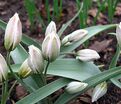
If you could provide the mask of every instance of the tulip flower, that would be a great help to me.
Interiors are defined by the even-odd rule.
[[[86,83],[76,81],[72,81],[74,82],[71,82],[67,85],[66,90],[68,93],[73,94],[78,92],[81,91],[89,85]]]
[[[46,29],[45,36],[51,33],[51,32],[55,32],[56,34],[56,27],[55,22],[51,21],[49,25],[48,25]]]
[[[58,56],[60,52],[60,40],[58,35],[53,31],[54,32],[52,32],[46,36],[42,44],[42,51],[43,55],[46,60],[51,62],[55,60]]]
[[[20,77],[25,78],[30,75],[32,71],[28,64],[28,59],[26,59],[21,66],[18,73]]]
[[[104,82],[100,84],[99,84],[94,88],[92,96],[92,102],[95,102],[96,101],[104,95],[106,94],[107,90],[107,84],[108,83]]]
[[[67,46],[73,44],[75,42],[80,40],[88,34],[88,31],[83,29],[78,29],[80,30],[77,30],[66,36],[64,38],[62,41],[62,45]]]
[[[77,54],[76,59],[78,59],[82,61],[92,61],[96,59],[99,59],[100,57],[98,53],[94,50],[88,49],[82,49],[84,50],[79,50],[76,54],[76,56]]]
[[[5,32],[4,43],[4,47],[5,45],[6,50],[10,50],[10,51],[15,49],[18,44],[20,43],[22,36],[22,27],[21,22],[17,13],[15,13],[15,15],[11,18],[10,19],[7,25]]]
[[[7,79],[8,71],[8,67],[6,62],[3,56],[0,54],[0,82],[2,82]]]
[[[116,31],[116,36],[118,43],[121,49],[121,21],[120,24],[117,26]]]
[[[41,50],[34,46],[34,45],[30,45],[32,46],[29,46],[29,51],[28,64],[31,69],[33,73],[42,73],[44,69],[44,61]]]

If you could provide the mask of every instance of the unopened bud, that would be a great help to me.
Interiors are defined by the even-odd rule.
[[[87,87],[88,84],[86,83],[74,81],[72,82],[71,82],[67,85],[66,90],[68,93],[73,94],[83,90],[83,89]]]
[[[77,30],[66,36],[64,38],[62,41],[62,45],[66,46],[69,45],[73,44],[75,42],[80,40],[87,35],[88,31],[83,29],[78,29],[80,30]]]
[[[78,59],[82,61],[92,61],[100,58],[99,54],[94,50],[88,49],[82,49],[84,50],[79,50],[77,53],[76,59]]]
[[[42,51],[43,55],[46,60],[51,62],[55,60],[59,55],[60,51],[60,41],[59,36],[54,32],[52,32],[46,36],[42,44]]]
[[[8,67],[6,62],[3,56],[0,54],[0,82],[2,82],[7,79],[8,73]]]
[[[55,32],[56,34],[56,26],[55,22],[51,21],[47,27],[46,29],[45,36],[51,33],[51,32]]]
[[[94,88],[92,96],[92,102],[95,102],[96,101],[104,95],[106,94],[107,90],[107,84],[108,83],[104,82],[100,84],[99,84]]]
[[[119,23],[116,29],[116,36],[118,43],[121,49],[121,21],[120,24]]]
[[[34,46],[34,45],[30,45],[32,46],[29,46],[29,51],[28,64],[31,69],[33,73],[42,73],[44,69],[44,61],[41,50]]]
[[[22,27],[21,22],[17,13],[15,13],[15,15],[11,18],[10,19],[8,23],[6,28],[5,33],[4,43],[6,50],[10,50],[10,51],[15,49],[18,44],[20,43],[22,36]]]
[[[26,59],[21,66],[18,73],[20,77],[24,78],[28,77],[31,73],[32,71],[28,64],[28,59]]]

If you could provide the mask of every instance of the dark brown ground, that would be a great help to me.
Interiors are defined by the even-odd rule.
[[[37,28],[36,30],[31,32],[30,29],[30,25],[26,11],[23,5],[23,0],[0,0],[0,19],[4,20],[6,23],[12,15],[16,12],[18,12],[23,25],[23,33],[25,33],[30,36],[40,41],[41,40],[42,40],[44,34],[43,33],[41,27],[37,26]],[[102,64],[104,65],[104,69],[108,69],[108,66],[115,52],[116,46],[116,40],[114,36],[107,35],[107,33],[110,31],[106,31],[97,36],[92,38],[90,41],[89,48],[94,49],[100,53],[101,58],[97,63],[102,65]],[[100,99],[95,103],[93,104],[121,104],[121,89],[120,89],[112,84],[108,87],[108,92],[105,96]],[[61,25],[73,17],[77,10],[76,9],[75,3],[74,0],[63,0],[63,10],[62,14],[61,19],[60,21],[56,21],[58,30],[61,26]],[[72,101],[69,103],[67,104],[87,104],[91,103],[91,97],[87,94],[81,96],[76,100]],[[121,3],[119,3],[117,9],[116,7],[116,12],[113,21],[113,23],[119,23],[121,20]],[[109,24],[107,13],[101,13],[97,22],[97,26],[99,24]],[[76,19],[72,24],[65,32],[65,34],[70,33],[70,31],[73,31],[79,28],[79,21]],[[91,26],[93,21],[93,17],[94,17],[96,12],[94,11],[98,8],[92,8],[89,12],[89,18],[87,22],[88,26]],[[0,30],[0,54],[1,52],[4,56],[5,54],[5,50],[3,46],[3,43],[4,31]],[[38,2],[37,5],[45,20],[46,20],[45,15],[46,17],[46,14],[44,10],[41,8],[45,5],[42,4],[41,6],[41,2]],[[17,91],[22,91],[20,92],[16,92],[12,95],[14,95],[22,93],[23,95],[25,94],[23,90],[23,89],[16,87]],[[18,99],[17,96],[10,96],[14,99]],[[121,60],[119,60],[118,64],[121,65]],[[82,101],[82,99],[85,99],[85,101]],[[87,103],[84,102],[86,101]],[[112,33],[112,30],[111,31]],[[114,31],[115,33],[115,30]]]

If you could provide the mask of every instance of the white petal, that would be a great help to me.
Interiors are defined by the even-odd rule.
[[[51,32],[55,32],[56,34],[56,25],[54,21],[51,21],[47,27],[46,29],[45,36],[51,33]]]
[[[77,57],[76,58],[82,61],[92,61],[96,59],[99,59],[100,57],[98,53],[94,50],[88,49],[82,49],[84,50],[79,50],[77,53]]]

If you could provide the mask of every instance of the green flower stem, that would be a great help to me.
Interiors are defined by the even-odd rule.
[[[70,55],[76,55],[76,53],[74,52],[63,52],[59,54],[62,55],[67,55],[65,54]]]
[[[6,79],[5,82],[5,93],[4,91],[5,95],[5,104],[8,98],[8,79]]]
[[[5,104],[4,100],[5,92],[4,94],[5,90],[5,85],[3,81],[2,86],[2,95],[1,104]]]
[[[49,66],[50,62],[48,58],[48,60],[45,68],[45,70],[43,78],[45,82],[45,86],[47,83],[46,77],[47,75],[47,70]],[[50,97],[47,97],[47,102],[48,104],[52,104],[52,101]]]
[[[47,69],[48,69],[50,63],[48,59],[45,69],[44,75],[46,78],[47,73]]]
[[[33,92],[33,89],[26,85],[23,81],[18,75],[14,73],[10,65],[10,52],[7,52],[7,61],[6,59],[7,63],[7,64],[11,73],[16,79],[18,82],[22,84],[22,86],[26,88],[29,92]]]

